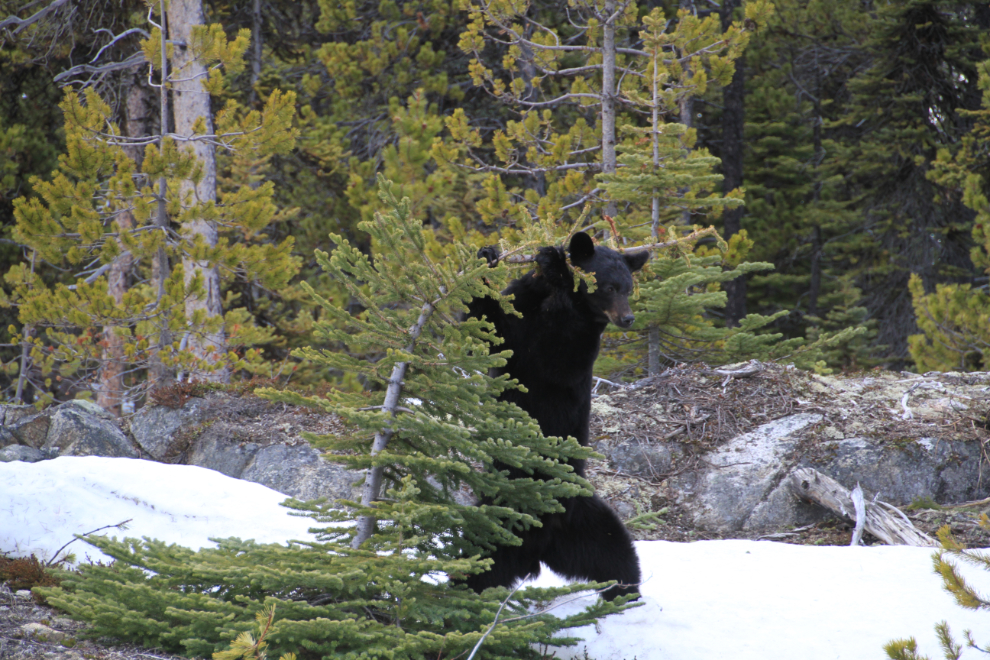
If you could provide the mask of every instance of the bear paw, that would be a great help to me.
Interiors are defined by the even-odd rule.
[[[542,247],[539,251],[535,259],[541,274],[547,281],[550,284],[557,287],[567,287],[573,284],[573,279],[564,254],[561,249],[554,247]]]
[[[497,264],[501,256],[497,246],[487,246],[478,250],[476,257],[485,259],[490,267],[494,268]]]

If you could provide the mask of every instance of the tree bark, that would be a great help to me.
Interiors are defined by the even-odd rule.
[[[262,67],[262,52],[263,48],[262,37],[262,30],[263,20],[261,8],[261,0],[253,0],[252,17],[252,44],[253,50],[250,101],[252,105],[257,102],[258,96],[255,87],[260,79]]]
[[[163,353],[171,343],[170,312],[162,307],[165,294],[165,282],[169,276],[170,266],[164,243],[156,251],[152,259],[152,285],[156,293],[157,325],[158,334],[155,347],[151,356],[148,377],[150,388],[160,387],[172,383],[175,374],[162,360]],[[159,0],[162,37],[161,44],[161,63],[159,97],[160,118],[158,147],[160,153],[164,153],[166,136],[169,127],[168,90],[169,72],[167,54],[168,17],[165,8],[165,0]],[[158,179],[158,195],[156,213],[153,220],[153,224],[167,241],[169,222],[167,211],[167,180],[163,173]]]
[[[616,86],[615,77],[616,57],[615,26],[617,5],[616,0],[604,0],[602,55],[601,127],[602,133],[602,173],[613,174],[617,169],[616,147]],[[606,208],[606,213],[611,216],[617,215],[617,204],[613,201],[609,201]]]
[[[732,81],[723,91],[723,104],[724,108],[722,117],[723,143],[721,153],[723,180],[723,191],[727,193],[743,185],[743,140],[744,118],[744,58],[740,57],[736,62],[736,68]],[[734,328],[746,314],[746,281],[743,275],[725,284],[728,297],[726,311],[727,325]],[[740,206],[725,209],[723,213],[724,238],[728,239],[740,231],[744,208]],[[740,0],[724,0],[721,18],[723,31],[731,25],[734,10],[740,5]]]
[[[204,120],[206,133],[212,134],[213,126],[210,95],[201,87],[208,71],[189,46],[194,26],[203,25],[205,21],[201,0],[171,0],[168,9],[169,32],[174,45],[173,72],[173,112],[176,134],[185,137],[194,136],[193,125],[200,119]],[[184,257],[183,262],[185,281],[187,285],[196,277],[202,277],[203,286],[201,295],[187,298],[185,313],[188,320],[198,312],[204,312],[209,320],[222,315],[219,269],[207,262]],[[202,169],[202,176],[198,184],[188,181],[181,182],[180,192],[184,199],[190,195],[193,205],[206,205],[216,201],[216,170],[214,146],[207,141],[200,140],[187,143],[196,155]],[[187,347],[199,358],[207,362],[215,361],[224,352],[226,345],[225,333],[222,327],[212,333],[193,329],[188,336]],[[183,240],[191,243],[199,236],[210,248],[217,245],[218,235],[215,225],[210,221],[195,218],[184,223],[182,230]],[[229,373],[224,369],[216,371],[190,371],[189,378],[222,381],[229,379]]]
[[[652,130],[652,162],[655,174],[659,169],[660,164],[659,141],[659,126],[660,122],[659,111],[660,102],[659,91],[658,70],[659,50],[657,47],[653,53],[652,110],[651,124]],[[653,377],[659,376],[661,359],[660,350],[660,329],[654,325],[649,328],[647,340],[648,350],[648,376]],[[652,192],[651,217],[651,236],[654,243],[659,242],[659,229],[660,203],[659,190],[655,187]]]
[[[96,403],[114,415],[120,415],[125,387],[124,372],[127,364],[124,348],[124,339],[114,326],[106,326],[103,331],[104,347],[99,389]],[[150,91],[143,83],[143,74],[133,75],[127,91],[125,111],[124,133],[131,138],[145,137],[150,134],[151,113],[149,108],[153,102]],[[124,295],[129,286],[129,277],[135,261],[129,252],[124,252],[113,261],[107,274],[108,292],[118,305],[122,305]],[[136,224],[133,214],[129,210],[118,215],[117,222],[122,233],[132,230]],[[144,148],[139,145],[124,146],[125,151],[139,170],[143,160]]]
[[[399,362],[393,366],[382,407],[384,413],[389,414],[391,418],[387,427],[377,432],[372,445],[371,455],[375,456],[386,448],[395,431],[391,425],[395,418],[403,389],[403,384],[408,366],[408,362]],[[384,473],[383,467],[374,467],[367,471],[363,488],[361,504],[370,508],[379,497]],[[351,543],[351,548],[358,549],[376,530],[376,517],[369,515],[363,515],[358,518],[355,535]],[[433,303],[425,303],[421,309],[417,322],[409,331],[410,342],[406,349],[409,354],[415,349],[416,342],[435,309]]]

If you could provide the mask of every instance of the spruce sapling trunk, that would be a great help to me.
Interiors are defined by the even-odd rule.
[[[382,409],[394,419],[403,388],[403,382],[409,362],[399,362],[393,367]],[[362,505],[369,508],[379,496],[384,472],[383,466],[376,466],[368,471],[362,493]],[[357,525],[357,532],[350,546],[356,549],[374,533],[376,520],[373,516],[364,515],[359,517]],[[415,343],[434,310],[433,303],[424,304],[417,322],[410,330],[410,344],[405,350],[410,353],[415,349]],[[390,426],[376,433],[371,450],[373,457],[385,449],[394,432],[393,428]]]

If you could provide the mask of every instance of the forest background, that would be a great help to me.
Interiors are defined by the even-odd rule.
[[[441,255],[450,243],[515,245],[588,227],[617,246],[662,240],[664,234],[713,224],[728,245],[708,237],[653,267],[659,279],[680,283],[679,298],[696,300],[678,323],[657,321],[657,310],[640,310],[639,333],[611,336],[599,376],[633,378],[664,362],[763,356],[772,343],[785,360],[792,347],[846,329],[845,340],[817,353],[820,368],[983,369],[990,336],[988,282],[990,152],[990,4],[974,2],[712,2],[473,2],[454,0],[171,2],[208,27],[163,57],[154,4],[128,0],[56,1],[0,3],[0,270],[5,276],[0,338],[5,399],[39,402],[91,393],[108,410],[128,409],[157,378],[255,376],[362,389],[355,375],[294,362],[290,350],[310,346],[344,350],[314,330],[322,313],[303,283],[338,309],[357,314],[368,307],[320,268],[313,251],[332,248],[331,232],[375,259],[388,256],[358,225],[384,208],[375,177],[384,175],[430,234],[428,249]],[[196,50],[209,95],[198,111],[176,76],[162,106],[162,61],[182,71],[185,50]],[[203,155],[161,137],[168,132],[208,136],[187,144],[212,147],[214,172],[203,168]],[[611,107],[618,157],[601,141]],[[603,80],[610,51],[617,80]],[[706,274],[685,280],[684,262]]]

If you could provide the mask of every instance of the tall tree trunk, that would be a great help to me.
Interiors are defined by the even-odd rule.
[[[124,350],[124,339],[114,326],[106,326],[103,332],[104,343],[103,364],[100,374],[100,385],[96,403],[114,415],[120,415],[125,386],[124,371],[127,363]],[[128,85],[126,100],[124,130],[127,136],[133,138],[144,137],[150,134],[151,113],[150,108],[153,102],[150,89],[143,84],[143,74],[135,74]],[[113,261],[107,273],[108,291],[118,305],[122,305],[134,259],[129,252],[124,252]],[[136,224],[133,214],[129,210],[118,215],[117,222],[122,233],[132,230]],[[139,145],[124,146],[124,151],[134,162],[138,171],[143,160],[144,148]]]
[[[174,45],[173,72],[173,112],[176,134],[185,137],[192,136],[194,123],[204,119],[206,132],[212,135],[213,129],[210,95],[203,90],[202,83],[208,73],[205,66],[186,45],[190,43],[193,27],[205,23],[202,0],[171,0],[168,9],[169,31]],[[186,318],[190,319],[198,312],[204,312],[209,320],[222,315],[219,269],[206,262],[183,257],[185,280],[187,286],[196,276],[203,279],[202,295],[190,297],[186,303]],[[180,190],[183,197],[191,194],[193,204],[207,204],[216,200],[216,171],[214,147],[207,141],[200,140],[187,143],[193,150],[201,164],[203,174],[198,184],[188,181],[182,183]],[[204,361],[213,361],[224,352],[226,344],[225,332],[222,327],[212,332],[191,331],[186,346]],[[183,240],[191,242],[198,236],[209,246],[216,246],[218,235],[214,223],[201,219],[195,219],[183,224]],[[210,380],[226,380],[230,376],[225,369],[214,372],[190,372],[189,377]]]
[[[823,237],[820,223],[816,220],[812,228],[812,235],[811,240],[812,246],[808,314],[816,317],[820,316],[819,301],[821,290]],[[821,190],[821,184],[819,168],[824,158],[824,151],[822,141],[822,119],[820,98],[821,90],[820,80],[817,80],[816,92],[819,96],[814,99],[816,113],[813,133],[814,155],[813,172],[814,176],[813,187],[813,204],[817,207],[820,200]],[[816,80],[820,70],[816,67]]]
[[[615,26],[617,5],[616,0],[604,0],[602,54],[602,96],[601,119],[602,141],[602,173],[613,174],[617,169],[616,149],[616,83],[615,79],[616,57],[616,31]],[[617,215],[617,204],[613,201],[609,201],[606,208],[606,213],[611,216]]]
[[[169,259],[165,249],[163,240],[152,259],[152,285],[156,293],[157,325],[158,334],[150,361],[148,377],[150,387],[154,388],[169,384],[174,380],[174,372],[161,360],[167,346],[172,344],[170,326],[170,310],[163,309],[163,301],[165,294],[165,285],[170,273]],[[164,153],[166,137],[169,131],[168,86],[169,73],[167,51],[168,18],[165,9],[165,0],[159,0],[160,15],[162,35],[160,56],[161,62],[159,97],[160,116],[158,148],[160,153]],[[163,173],[158,179],[158,195],[156,213],[153,220],[153,225],[165,238],[168,234],[169,222],[167,211],[167,179]]]
[[[263,47],[261,29],[262,31],[263,20],[261,8],[261,0],[254,0],[252,11],[252,40],[253,54],[251,63],[252,67],[250,101],[252,105],[258,100],[258,96],[255,87],[260,79],[262,67],[262,53]]]
[[[653,62],[651,135],[652,149],[652,161],[654,173],[658,172],[660,164],[659,142],[660,104],[658,73],[658,68],[660,52],[656,47],[653,53]],[[661,356],[660,351],[660,329],[655,325],[651,325],[648,331],[648,376],[655,377],[660,375]],[[653,188],[652,193],[651,216],[651,236],[654,243],[659,242],[660,216],[660,198],[658,188]]]
[[[724,108],[722,117],[723,143],[721,155],[723,175],[723,192],[728,192],[743,185],[743,139],[744,117],[744,58],[740,57],[736,62],[736,67],[732,82],[723,90],[723,104]],[[742,318],[746,317],[746,281],[743,275],[725,284],[728,298],[726,310],[727,324],[731,327],[737,326]],[[724,237],[727,239],[740,231],[744,209],[740,206],[726,209],[723,213]],[[724,0],[721,17],[723,30],[727,30],[732,21],[733,12],[740,4],[740,0]]]

